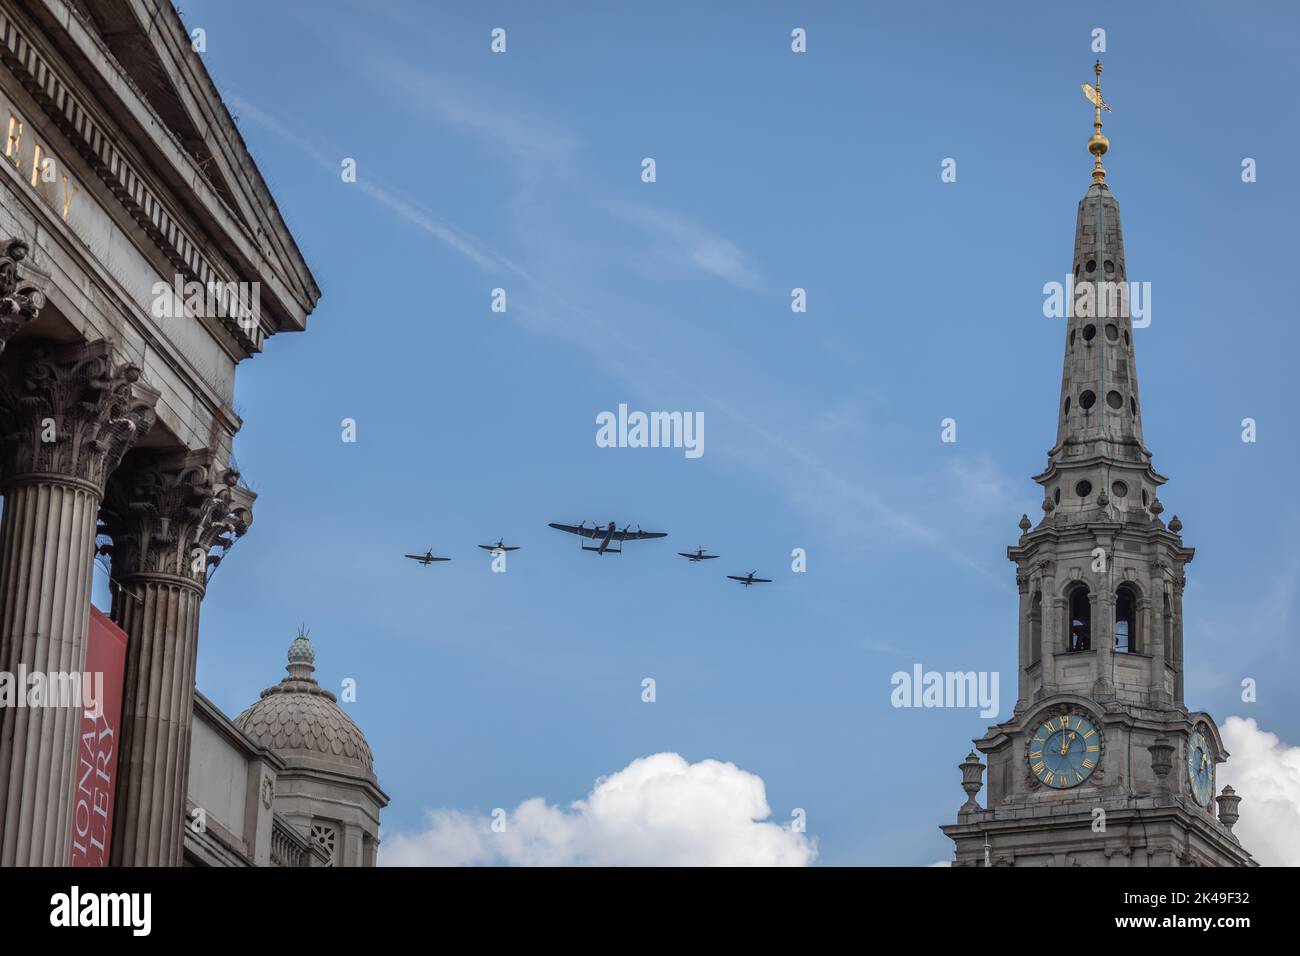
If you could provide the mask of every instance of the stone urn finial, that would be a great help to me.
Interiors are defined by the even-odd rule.
[[[1239,818],[1238,808],[1242,798],[1236,795],[1234,789],[1229,785],[1225,785],[1221,794],[1216,798],[1218,805],[1218,819],[1231,834],[1233,826]]]
[[[959,813],[966,813],[977,812],[982,809],[976,800],[976,796],[982,788],[982,776],[985,769],[976,753],[972,751],[959,766],[963,776],[962,781],[962,787],[967,795],[967,802],[960,808]]]
[[[1172,756],[1174,748],[1166,737],[1157,737],[1152,745],[1148,747],[1151,758],[1151,765],[1157,779],[1156,789],[1158,793],[1167,794],[1169,790],[1167,778],[1172,768]]]
[[[1018,527],[1024,532],[1028,532],[1032,526],[1027,514],[1022,514]]]

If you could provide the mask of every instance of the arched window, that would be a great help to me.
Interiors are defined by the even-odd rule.
[[[1130,585],[1121,585],[1116,594],[1116,603],[1114,633],[1114,650],[1119,653],[1136,652],[1137,632],[1136,594]]]
[[[1031,665],[1039,662],[1041,658],[1042,618],[1042,596],[1041,591],[1036,591],[1032,599],[1030,615],[1030,636],[1029,661]]]
[[[1091,650],[1091,610],[1088,587],[1080,585],[1069,594],[1069,628],[1067,649],[1071,652]]]

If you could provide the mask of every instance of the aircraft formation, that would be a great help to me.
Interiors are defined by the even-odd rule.
[[[549,523],[548,527],[591,541],[592,545],[582,544],[580,549],[600,555],[622,553],[625,542],[662,538],[667,536],[667,532],[645,531],[638,526],[634,530],[630,524],[619,529],[613,520],[602,526],[594,522],[589,527],[584,520],[577,526],[558,523]],[[435,562],[450,561],[449,557],[435,556],[431,547],[423,554],[405,554],[405,558],[413,560],[425,567]],[[755,571],[751,570],[746,575],[725,575],[730,580],[737,581],[747,588],[755,584],[771,583],[772,579],[755,577]],[[707,553],[702,546],[693,551],[676,553],[694,563],[716,559],[721,556]],[[501,537],[496,544],[481,544],[477,547],[496,555],[519,550],[521,546],[508,546]]]

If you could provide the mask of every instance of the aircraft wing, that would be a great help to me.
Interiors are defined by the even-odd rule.
[[[549,523],[548,527],[588,538],[604,538],[606,530],[602,528],[590,528],[553,523]]]
[[[738,576],[728,575],[727,578],[732,580],[739,581],[743,582],[748,580],[748,578],[743,576]]]
[[[417,560],[424,560],[426,556],[424,555],[406,554],[405,557],[410,559]]]
[[[752,583],[771,583],[771,579],[751,578]]]
[[[652,539],[661,538],[668,535],[664,532],[658,532],[634,531],[614,530],[611,540],[622,541],[626,541]],[[604,533],[599,536],[603,537]]]

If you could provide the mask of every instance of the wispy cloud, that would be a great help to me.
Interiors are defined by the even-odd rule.
[[[750,291],[762,291],[763,286],[758,273],[750,264],[744,252],[731,241],[672,211],[647,204],[620,202],[605,202],[603,208],[643,229],[655,243],[649,250],[671,265],[692,269]]]
[[[533,281],[528,273],[472,235],[440,219],[414,202],[399,196],[372,180],[370,172],[362,170],[358,175],[356,187],[412,225],[445,244],[488,272],[508,272]],[[236,109],[239,116],[251,120],[308,155],[316,165],[335,176],[339,175],[345,154],[341,152],[330,152],[328,148],[313,142],[264,110],[237,94],[229,94],[225,100]]]
[[[784,489],[794,506],[827,527],[862,536],[880,535],[941,554],[993,581],[1006,582],[954,544],[948,529],[937,529],[899,505],[899,497],[867,481],[852,478],[794,437],[764,423],[763,416],[750,405],[742,410],[684,378],[668,357],[680,351],[680,344],[658,338],[650,344],[611,323],[592,306],[601,297],[578,279],[571,283],[545,282],[484,241],[376,183],[369,172],[357,179],[365,194],[487,272],[508,272],[529,282],[539,294],[532,305],[512,303],[512,310],[534,331],[558,336],[584,349],[611,374],[650,395],[667,387],[693,390],[711,414],[727,418],[738,438],[728,446],[737,458]],[[738,246],[677,213],[652,206],[588,197],[591,204],[640,227],[659,241],[658,253],[673,262],[753,292],[763,288],[758,273]],[[533,119],[511,133],[508,119],[477,117],[467,101],[432,82],[422,85],[409,76],[407,80],[429,94],[425,105],[465,129],[514,150],[542,149],[549,156],[557,156],[573,142],[554,127]],[[244,115],[308,154],[319,165],[336,173],[340,158],[240,96],[228,97]],[[561,241],[544,230],[528,229],[527,239],[554,258]],[[571,270],[576,277],[591,274],[585,260]],[[599,310],[619,315],[618,307]]]
[[[524,168],[535,168],[540,165],[552,166],[571,162],[578,148],[578,139],[573,133],[538,113],[518,110],[428,71],[394,59],[385,51],[359,58],[378,84],[401,93],[403,102],[435,121],[479,137],[494,147],[506,150],[510,159]]]

